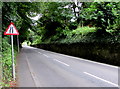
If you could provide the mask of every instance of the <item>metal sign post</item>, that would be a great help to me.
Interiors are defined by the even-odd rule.
[[[12,51],[12,72],[13,78],[15,81],[15,66],[14,57],[14,53],[13,40],[13,35],[11,35],[11,39]]]
[[[15,65],[14,52],[14,48],[13,39],[13,35],[18,35],[19,35],[19,33],[15,26],[14,27],[14,23],[11,22],[10,24],[4,33],[4,35],[11,35],[11,39],[12,53],[12,72],[13,80],[15,81],[16,76],[15,73]],[[17,41],[19,47],[19,43],[18,36],[17,36]],[[18,46],[18,50],[19,52],[19,48]]]
[[[19,36],[17,34],[17,39],[18,49],[18,53],[19,51]]]

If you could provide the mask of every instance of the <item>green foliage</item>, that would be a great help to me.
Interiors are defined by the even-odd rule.
[[[96,32],[95,27],[91,27],[85,26],[87,27],[79,27],[71,32],[75,34],[80,34],[85,35],[91,32]]]
[[[33,25],[33,20],[30,19],[30,17],[32,17],[36,16],[39,11],[39,3],[22,2],[16,2],[18,3],[12,2],[4,2],[3,5],[2,9],[3,13],[2,11],[3,26],[2,29],[3,27],[3,33],[4,31],[10,23],[11,21],[15,23],[15,25],[19,31],[20,35],[19,37],[20,39],[20,43],[22,43],[25,39],[26,41],[29,33],[29,30],[27,29],[30,29],[36,31],[32,25]],[[4,38],[4,35],[3,36]]]
[[[66,35],[66,38],[63,39],[59,42],[62,43],[74,43],[81,42],[85,39],[82,39],[88,35],[90,36],[89,33],[93,33],[97,31],[96,30],[94,27],[78,27],[77,29],[70,31],[71,30],[66,30],[64,31],[64,35]]]
[[[87,30],[88,29],[90,28],[83,27],[84,30],[74,30],[76,29],[78,25],[83,26],[97,27],[96,28],[96,30],[101,30],[104,32],[110,33],[111,35],[115,35],[118,31],[119,33],[120,25],[120,3],[118,2],[84,2],[80,3],[80,2],[77,3],[83,5],[81,6],[77,5],[76,6],[74,2],[43,2],[35,3],[37,2],[32,3],[28,2],[19,2],[17,3],[11,2],[7,3],[3,3],[3,11],[4,9],[3,16],[3,29],[6,29],[8,25],[11,20],[15,22],[16,27],[19,29],[20,35],[20,40],[21,44],[24,40],[35,40],[34,43],[39,43],[47,41],[48,42],[54,41],[55,42],[65,38],[69,38],[75,36],[76,34],[83,35],[90,33],[92,33]],[[31,17],[34,17],[38,15],[39,13],[40,15],[40,19],[37,21],[31,19]],[[30,35],[31,32],[28,29],[32,30],[36,36]],[[75,10],[77,7],[78,11]]]
[[[93,39],[90,37],[86,38],[85,36],[92,36],[89,34],[95,33],[94,35],[96,35],[105,33],[107,38],[108,37],[107,34],[112,34],[114,39],[114,37],[119,30],[119,23],[120,19],[119,14],[119,3],[117,2],[91,2],[93,3],[87,2],[82,2],[82,7],[78,6],[77,6],[73,3],[64,3],[52,2],[44,3],[44,2],[40,4],[42,8],[41,7],[41,12],[42,16],[41,17],[37,23],[38,23],[36,27],[40,37],[40,39],[39,40],[39,36],[37,41],[41,40],[39,41],[41,42],[35,42],[37,43],[46,42],[44,43],[55,42],[69,42],[68,40],[69,38],[70,42],[79,42],[81,40],[89,39],[89,38]],[[80,12],[76,13],[75,8],[79,7],[79,11]],[[77,29],[76,29],[78,26],[83,26]],[[73,22],[71,21],[74,17],[74,21]],[[98,31],[98,33],[96,34],[95,32]],[[78,18],[77,16],[76,14],[78,14]],[[68,6],[67,7],[67,8],[64,7]],[[77,38],[77,41],[76,40]]]
[[[69,30],[69,27],[66,27],[63,31],[61,28],[57,28],[57,30],[56,28],[57,34],[44,41],[41,40],[40,44],[41,43],[72,43],[79,42],[85,39],[83,39],[83,38],[88,35],[90,34],[88,33],[94,33],[98,30],[95,29],[95,27],[90,27],[86,26],[88,27],[78,27],[77,29],[73,30]],[[40,40],[39,37],[38,39]]]
[[[69,3],[65,2],[67,3],[52,2],[49,2],[45,3],[41,3],[41,6],[46,7],[41,9],[43,10],[41,12],[42,16],[39,20],[38,23],[37,28],[40,28],[42,36],[42,40],[45,40],[51,37],[52,37],[57,34],[58,31],[55,29],[59,28],[59,27],[64,29],[66,26],[70,24],[70,22],[69,22],[72,18],[73,17],[72,10],[68,8],[63,8],[67,5],[71,3]],[[41,29],[45,28],[44,29],[44,30]],[[59,31],[60,33],[60,30]],[[62,30],[61,31],[62,33]]]
[[[11,45],[7,42],[9,42],[9,38],[8,37],[4,37],[6,38],[3,38],[2,45],[2,61],[3,75],[3,82],[7,84],[8,82],[12,80],[12,65],[11,52]]]
[[[0,10],[2,7],[2,2],[0,0]]]
[[[39,44],[43,41],[41,41],[41,36],[36,35],[34,36],[33,37],[34,42],[33,40],[32,45]]]
[[[93,24],[91,25],[97,27],[98,30],[104,30],[104,33],[106,29],[110,26],[112,27],[113,23],[114,25],[118,18],[119,8],[118,4],[120,3],[108,2],[103,2],[97,3],[99,2],[93,2],[95,3],[87,4],[88,6],[87,5],[85,9],[84,7],[82,14],[79,16],[84,19],[84,23],[86,24],[87,22],[87,26],[89,24]]]

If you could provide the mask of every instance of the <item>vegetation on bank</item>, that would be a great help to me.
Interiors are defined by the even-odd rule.
[[[12,2],[5,2],[1,4],[2,6],[2,35],[1,33],[2,37],[2,60],[0,60],[1,63],[2,61],[2,83],[0,83],[0,86],[7,87],[11,86],[10,85],[10,82],[13,81],[12,74],[12,64],[11,49],[11,43],[10,36],[5,36],[4,33],[6,29],[10,23],[11,22],[13,22],[18,30],[19,30],[20,35],[19,38],[20,42],[20,46],[21,48],[21,43],[24,42],[24,39],[27,39],[29,33],[28,28],[30,28],[30,24],[32,23],[32,20],[27,17],[28,13],[31,13],[28,11],[34,10],[31,8],[33,8],[32,3],[28,3],[20,2],[22,3]],[[16,63],[17,47],[17,38],[18,37],[14,36],[14,47],[15,65]],[[35,6],[36,4],[35,2],[33,5]]]
[[[2,81],[1,85],[5,87],[9,87],[10,86],[10,82],[13,81],[12,74],[12,61],[11,50],[10,37],[9,35],[8,37],[4,37],[4,39],[2,41],[2,70],[3,68],[2,73]],[[15,65],[16,63],[17,49],[17,48],[18,47],[14,46],[14,51]]]
[[[118,35],[114,34],[116,35],[110,35],[112,34],[108,31],[106,34],[98,35],[97,31],[95,27],[78,27],[77,29],[70,31],[72,30],[64,31],[64,32],[61,38],[61,36],[57,35],[55,35],[48,39],[47,39],[43,42],[42,42],[39,40],[38,39],[34,40],[32,45],[39,44],[47,44],[51,43],[49,44],[53,43],[62,44],[60,43],[64,44],[63,43],[67,44],[78,43],[82,43],[80,42],[85,43],[95,43],[93,42],[98,43],[107,43],[109,44],[120,43],[120,36],[117,32]],[[38,38],[40,38],[39,35]]]
[[[120,36],[120,9],[120,2],[91,2],[93,3],[86,2],[82,2],[84,3],[79,2],[77,5],[73,3],[44,3],[40,5],[46,6],[41,12],[42,15],[40,19],[36,22],[38,22],[38,24],[34,26],[37,28],[36,32],[35,32],[31,30],[30,38],[29,38],[32,44],[51,43],[71,43],[88,42],[86,43],[93,42],[98,42],[115,43],[120,42],[119,40]],[[77,12],[76,10],[77,8]]]

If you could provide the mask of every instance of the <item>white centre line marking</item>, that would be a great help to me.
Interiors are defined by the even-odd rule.
[[[113,83],[109,81],[103,79],[92,74],[85,72],[84,73],[93,77],[100,80],[110,84],[115,86],[118,87],[119,87],[118,84]]]
[[[63,56],[76,59],[89,62],[92,63],[98,64],[101,65],[110,67],[118,69],[120,67],[116,66],[115,66],[107,64],[97,62],[85,59],[80,58],[67,55],[54,52],[48,51],[47,52],[53,53]],[[46,51],[46,50],[38,49],[45,52],[46,52]],[[37,49],[39,48],[32,47],[32,48]]]
[[[41,54],[43,53],[39,52],[37,52]]]
[[[49,58],[50,57],[45,54],[42,54],[45,56]]]
[[[71,66],[67,64],[56,59],[52,59],[58,62],[67,66]]]
[[[67,57],[76,59],[88,62],[101,65],[110,67],[118,69],[119,67],[118,66],[108,65],[110,64],[101,63],[89,60],[77,57],[67,55],[58,53],[56,54]],[[53,53],[54,53],[54,52],[53,51]]]

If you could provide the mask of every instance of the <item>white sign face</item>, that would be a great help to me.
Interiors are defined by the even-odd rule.
[[[18,31],[12,22],[11,22],[7,29],[6,30],[4,34],[5,35],[19,35],[19,32]]]

